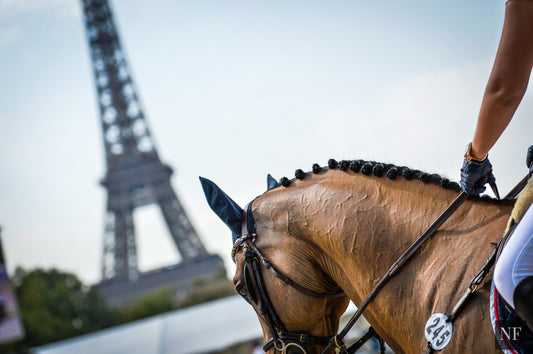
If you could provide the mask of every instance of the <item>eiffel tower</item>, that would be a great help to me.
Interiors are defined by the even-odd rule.
[[[182,257],[182,263],[202,260],[203,264],[210,263],[218,270],[223,266],[220,257],[209,255],[193,227],[170,183],[172,169],[161,161],[141,106],[113,19],[112,11],[107,0],[81,0],[85,17],[85,25],[94,76],[105,150],[107,172],[101,183],[107,190],[107,213],[103,247],[102,270],[103,283],[124,283],[137,281],[141,277],[137,265],[137,253],[133,215],[134,208],[150,204],[158,204],[161,210],[175,245]]]

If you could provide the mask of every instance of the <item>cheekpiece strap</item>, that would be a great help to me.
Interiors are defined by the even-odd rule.
[[[255,242],[255,222],[252,215],[251,210],[252,204],[255,199],[248,203],[243,210],[241,225],[241,236],[235,242],[232,249],[231,256],[232,260],[236,263],[235,256],[238,250],[246,240],[251,239]]]
[[[247,204],[243,210],[242,222],[241,227],[241,236],[251,236],[255,235],[256,232],[255,227],[255,222],[252,215],[252,205],[255,200],[256,199],[253,200]]]

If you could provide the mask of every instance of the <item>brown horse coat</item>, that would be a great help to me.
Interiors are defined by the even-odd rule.
[[[327,170],[292,182],[288,188],[282,187],[271,190],[255,200],[252,209],[257,229],[257,246],[268,259],[285,273],[302,285],[317,291],[335,292],[340,287],[357,306],[394,262],[457,196],[457,192],[416,180],[407,181],[400,177],[395,180],[362,175],[351,171]],[[384,288],[366,310],[363,315],[396,353],[421,353],[425,348],[424,326],[429,317],[436,312],[448,314],[493,250],[491,243],[497,242],[504,232],[512,207],[510,202],[467,200]],[[265,272],[265,282],[271,300],[288,330],[305,330],[314,335],[332,335],[337,330],[335,324],[346,305],[346,300],[320,300],[306,298]],[[488,353],[497,351],[490,322],[489,303],[490,273],[481,287],[454,323],[453,337],[442,353]],[[243,280],[237,265],[236,284]],[[310,352],[318,349],[306,348]]]

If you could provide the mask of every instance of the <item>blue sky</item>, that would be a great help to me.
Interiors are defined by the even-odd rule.
[[[267,172],[278,178],[293,175],[295,168],[309,170],[314,162],[325,164],[330,157],[341,159],[362,158],[407,165],[457,180],[465,146],[471,139],[481,98],[498,44],[504,13],[504,1],[488,0],[466,1],[216,1],[114,0],[112,4],[121,39],[160,157],[176,170],[172,183],[208,249],[223,256],[231,273],[230,234],[206,205],[197,177],[201,175],[214,180],[242,205],[265,190]],[[9,269],[54,266],[77,273],[88,284],[99,280],[106,191],[97,183],[105,174],[103,147],[93,81],[80,4],[75,0],[0,0],[0,218]],[[501,191],[506,192],[526,173],[524,161],[533,110],[533,101],[528,93],[511,126],[490,154]],[[145,270],[179,260],[156,207],[145,207],[135,212],[141,270]]]

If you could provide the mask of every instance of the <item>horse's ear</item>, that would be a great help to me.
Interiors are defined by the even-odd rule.
[[[267,190],[270,190],[279,186],[279,184],[269,173],[267,176]]]
[[[214,183],[206,178],[200,177],[200,181],[209,206],[230,229],[232,233],[234,243],[239,236],[240,238],[243,209],[235,202]]]

